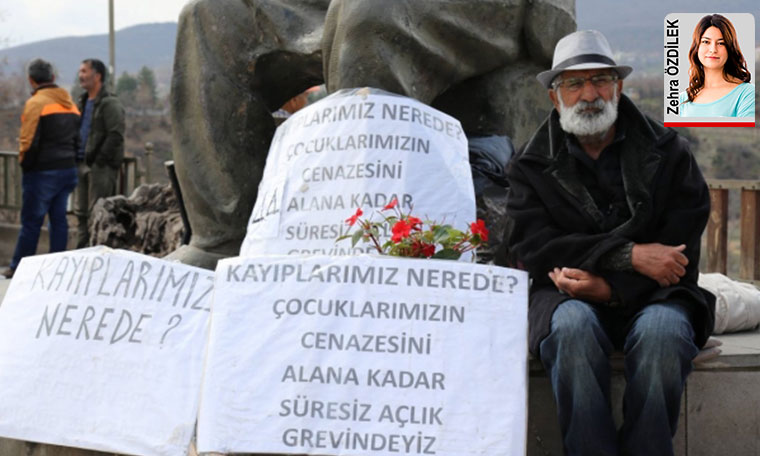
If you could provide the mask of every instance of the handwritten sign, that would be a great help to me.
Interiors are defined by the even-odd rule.
[[[413,210],[416,216],[447,223],[462,229],[475,220],[475,203],[466,136],[457,120],[416,100],[373,89],[366,88],[340,91],[296,113],[277,129],[270,148],[264,173],[240,254],[244,256],[266,253],[348,255],[371,251],[369,244],[358,244],[354,249],[348,241],[336,244],[334,240],[350,229],[343,221],[359,207],[369,216],[396,198],[405,214]]]
[[[185,455],[194,431],[214,277],[210,271],[161,260],[130,252],[96,247],[90,249],[30,257],[22,261],[0,307],[0,435],[4,437],[127,454],[174,456]]]
[[[362,255],[355,257],[325,257],[263,256],[222,260],[218,266],[206,372],[202,392],[198,431],[198,451],[337,455],[352,454],[523,455],[526,443],[527,321],[527,274],[521,271],[462,262],[420,260]]]

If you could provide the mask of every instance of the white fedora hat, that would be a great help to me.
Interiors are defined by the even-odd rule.
[[[622,80],[632,72],[632,67],[624,65],[616,65],[610,46],[603,34],[595,30],[584,30],[569,34],[558,41],[554,51],[552,69],[539,73],[536,77],[545,87],[550,88],[552,80],[563,71],[572,70],[580,70],[602,68],[613,68]]]

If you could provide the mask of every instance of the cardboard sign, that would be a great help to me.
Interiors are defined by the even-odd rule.
[[[246,256],[266,253],[348,255],[373,251],[369,244],[359,244],[353,249],[349,240],[335,244],[336,239],[351,229],[343,222],[360,207],[366,215],[381,219],[376,213],[396,197],[404,213],[412,212],[419,218],[445,222],[463,230],[475,219],[475,201],[465,133],[457,120],[416,100],[373,89],[366,88],[340,91],[296,113],[277,129],[270,148],[264,173],[240,254]]]
[[[199,452],[346,455],[430,454],[443,455],[524,455],[526,442],[527,326],[527,274],[521,271],[462,262],[408,259],[362,255],[355,257],[327,257],[263,256],[222,260],[218,266],[206,373],[204,379],[198,428]]]
[[[0,308],[0,436],[9,438],[127,454],[173,456],[186,456],[196,420],[214,274],[205,270],[129,252],[97,247],[90,249],[23,258]]]

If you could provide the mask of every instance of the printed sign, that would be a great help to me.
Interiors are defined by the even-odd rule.
[[[416,100],[373,89],[366,88],[340,91],[297,112],[277,129],[268,154],[266,166],[240,254],[246,256],[266,253],[348,255],[372,251],[369,244],[359,244],[353,249],[349,241],[335,244],[335,240],[350,229],[344,221],[360,207],[366,215],[376,213],[395,198],[404,213],[414,212],[415,216],[448,223],[463,230],[475,219],[475,201],[466,138],[459,121]]]
[[[526,443],[527,325],[527,273],[520,271],[471,263],[362,255],[354,257],[329,257],[263,256],[222,260],[218,265],[208,356],[198,424],[198,448],[199,452],[346,455],[523,455]]]
[[[0,307],[0,437],[136,455],[186,456],[196,420],[214,276],[210,271],[161,260],[131,252],[97,248],[23,258]]]
[[[664,27],[664,126],[679,127],[755,127],[755,24],[753,15],[748,13],[728,13],[724,14],[700,13],[673,13],[666,16]]]

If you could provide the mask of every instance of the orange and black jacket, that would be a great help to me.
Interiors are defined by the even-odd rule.
[[[33,171],[70,168],[76,166],[75,159],[76,151],[79,145],[79,124],[80,112],[67,91],[51,83],[38,86],[26,103],[21,118],[21,126],[19,138],[19,161],[24,172]]]

